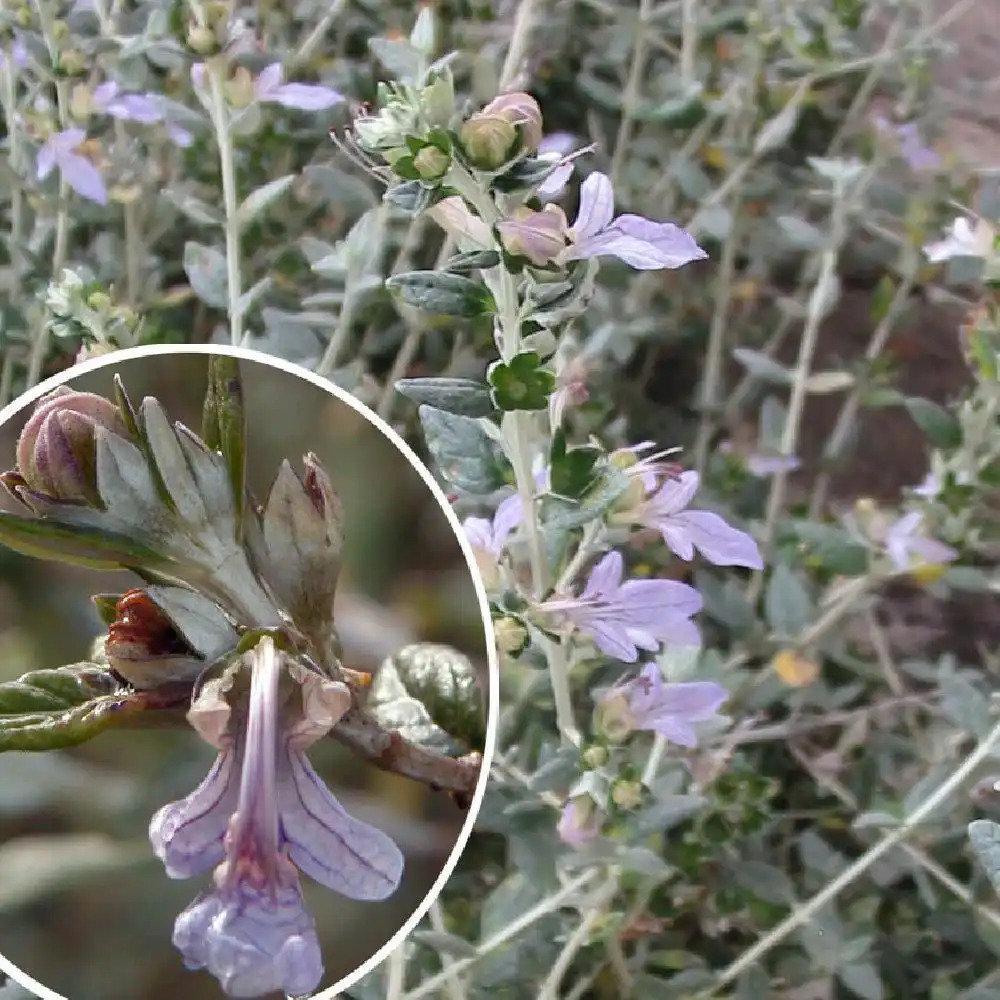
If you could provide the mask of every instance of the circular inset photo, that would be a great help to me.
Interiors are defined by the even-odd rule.
[[[0,413],[0,605],[0,969],[41,996],[85,1000],[335,995],[383,958],[429,907],[462,852],[485,788],[496,718],[496,670],[488,608],[472,555],[444,494],[402,440],[352,398],[299,369],[253,351],[170,347],[123,351],[79,366],[40,386]]]

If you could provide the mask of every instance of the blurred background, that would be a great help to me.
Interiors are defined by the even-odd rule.
[[[44,754],[0,754],[0,952],[26,972],[72,1000],[184,996],[189,1000],[218,1000],[222,992],[209,974],[187,972],[170,941],[175,916],[207,885],[208,878],[171,882],[146,840],[149,818],[160,805],[188,794],[206,773],[214,753],[190,732],[107,733],[78,748]],[[337,603],[337,621],[349,666],[371,670],[396,649],[412,641],[446,642],[471,657],[485,689],[486,664],[483,622],[470,574],[450,524],[420,476],[387,438],[347,405],[308,382],[266,364],[241,362],[248,423],[248,476],[254,495],[262,501],[283,457],[301,473],[301,456],[313,450],[330,474],[345,506],[345,556]],[[357,904],[304,880],[304,893],[319,927],[329,986],[371,956],[406,921],[439,875],[466,817],[446,796],[373,768],[328,739],[309,752],[314,764],[349,811],[391,834],[407,856],[406,874],[398,893],[385,903]],[[138,582],[131,574],[97,572],[27,559],[0,548],[0,680],[10,680],[29,670],[82,661],[102,627],[89,601],[92,593],[126,590]],[[71,380],[73,388],[110,395],[114,374],[119,373],[134,403],[155,394],[173,418],[198,431],[208,371],[205,355],[179,353],[114,363]],[[0,467],[14,468],[17,437],[32,408],[28,406],[0,428]]]

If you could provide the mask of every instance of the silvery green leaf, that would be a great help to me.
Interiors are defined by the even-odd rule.
[[[844,371],[829,371],[825,372],[817,372],[810,375],[806,381],[806,392],[817,395],[822,395],[846,391],[854,386],[856,380],[852,373]]]
[[[842,288],[841,279],[835,273],[824,271],[813,290],[809,300],[808,313],[817,315],[821,318],[828,316],[840,300]]]
[[[469,252],[459,253],[448,259],[446,266],[446,270],[457,273],[465,273],[497,266],[500,261],[500,254],[494,250],[474,250]]]
[[[447,412],[473,418],[490,416],[496,412],[488,385],[468,379],[437,377],[402,379],[396,382],[395,387],[398,392],[417,403],[424,403]]]
[[[216,226],[222,226],[224,221],[222,213],[216,208],[205,203],[182,188],[168,187],[161,192],[163,197],[172,204],[186,217],[197,224]]]
[[[176,587],[153,585],[146,588],[146,594],[163,612],[187,644],[204,660],[211,662],[236,647],[240,635],[216,603],[194,591]]]
[[[154,704],[149,699],[120,690],[118,683],[108,671],[91,663],[82,663],[56,669],[30,672],[13,681],[0,684],[0,751],[42,751],[77,745],[112,727],[141,725],[141,713],[150,711]],[[157,711],[158,719],[166,713]]]
[[[993,721],[988,698],[966,678],[949,670],[944,670],[941,674],[939,682],[943,709],[960,728],[970,735],[981,739],[985,737],[991,729]]]
[[[814,250],[822,246],[825,239],[823,232],[808,222],[796,216],[780,215],[775,218],[787,245],[796,250],[805,251]]]
[[[410,34],[409,41],[411,47],[423,57],[424,61],[428,61],[433,57],[436,47],[436,16],[433,7],[426,5],[422,5]]]
[[[214,248],[189,241],[184,246],[183,265],[192,289],[204,303],[214,308],[226,308],[228,300],[228,283],[226,261],[224,254]]]
[[[410,940],[431,948],[440,953],[462,957],[474,957],[478,954],[475,946],[465,939],[453,934],[438,931],[418,930],[411,935]]]
[[[256,220],[259,216],[285,193],[293,183],[296,175],[289,174],[274,179],[253,191],[237,209],[237,220],[241,230]]]
[[[697,212],[688,227],[689,231],[696,236],[705,236],[720,242],[727,240],[732,230],[733,222],[733,213],[726,205],[714,204],[705,207]]]
[[[761,156],[774,150],[785,144],[797,125],[802,101],[808,92],[806,88],[801,88],[777,114],[763,125],[754,142],[753,152],[755,156]]]
[[[784,434],[787,416],[787,412],[784,406],[776,396],[768,396],[762,404],[760,414],[760,443],[766,447],[774,447],[778,445]]]
[[[407,646],[388,660],[408,695],[420,701],[434,724],[467,747],[482,750],[485,737],[485,712],[484,701],[475,670],[467,657],[446,645],[425,643]]]
[[[229,134],[234,137],[245,138],[255,135],[260,129],[263,122],[263,115],[261,107],[258,103],[253,103],[244,108],[230,118],[229,127]]]
[[[733,357],[746,368],[749,374],[760,380],[771,384],[782,385],[792,384],[792,373],[779,363],[761,352],[746,348],[735,348],[732,352]]]
[[[996,892],[1000,895],[1000,825],[988,820],[975,820],[969,824],[967,829],[972,847]]]
[[[261,298],[272,288],[274,283],[273,279],[270,275],[266,275],[258,281],[240,296],[237,302],[237,311],[239,315],[244,316],[250,311],[260,298]]]
[[[386,288],[403,303],[433,314],[463,317],[473,317],[495,312],[496,306],[492,295],[481,283],[454,273],[430,271],[415,271],[392,276],[385,281]]]
[[[376,197],[370,186],[360,178],[327,164],[309,164],[304,167],[302,172],[305,179],[322,197],[333,203],[354,211],[363,211],[376,206]]]
[[[24,555],[97,569],[111,569],[145,567],[151,569],[170,568],[172,561],[155,549],[126,534],[100,528],[95,526],[61,522],[48,518],[41,520],[0,512],[0,544]]]
[[[378,207],[365,212],[350,229],[343,242],[344,259],[349,274],[358,275],[376,272],[383,240],[385,219],[382,209]]]
[[[230,492],[228,497],[219,486],[209,486],[204,482],[203,499],[211,503],[213,520],[231,515],[235,525],[235,538],[241,539],[246,487],[246,418],[244,409],[242,384],[238,359],[228,355],[213,355],[209,362],[209,381],[204,405],[203,426],[209,433],[208,448],[220,453],[228,473]],[[188,455],[193,451],[192,472],[196,465],[205,466],[204,472],[210,474],[208,467],[216,465],[211,455],[204,456],[192,434],[181,435],[182,444],[186,436]],[[211,491],[211,501],[204,495]]]
[[[765,597],[765,612],[768,623],[778,636],[786,638],[795,638],[813,619],[813,603],[802,582],[792,569],[782,563],[774,568],[767,586]]]
[[[161,404],[151,396],[143,400],[140,410],[145,438],[150,447],[153,459],[170,504],[184,522],[197,527],[207,526],[208,519],[206,509],[173,428]]]
[[[500,450],[494,439],[484,431],[484,421],[450,413],[425,404],[420,406],[418,411],[428,448],[442,477],[458,490],[475,495],[489,495],[504,484]]]
[[[620,470],[607,465],[601,472],[596,481],[579,500],[570,500],[562,497],[544,496],[541,507],[541,520],[547,533],[564,532],[580,527],[604,515],[629,486],[629,478]]]
[[[563,790],[568,789],[579,776],[581,767],[579,750],[574,747],[560,749],[536,769],[528,783],[529,788],[537,792]]]
[[[808,157],[807,160],[810,166],[821,176],[828,180],[845,187],[851,184],[860,176],[864,169],[864,164],[857,160],[848,160],[814,157]]]
[[[905,397],[904,402],[905,408],[932,446],[944,450],[949,450],[961,446],[963,435],[961,425],[955,416],[943,407],[929,399],[918,397]]]
[[[420,51],[408,41],[401,39],[392,39],[381,37],[373,37],[368,40],[368,47],[374,56],[392,76],[405,83],[414,83],[421,70],[424,59]]]
[[[425,211],[433,205],[436,196],[435,190],[417,180],[398,183],[388,188],[384,196],[385,201],[394,208],[408,216],[415,216]]]
[[[698,795],[675,794],[652,800],[648,805],[630,819],[629,831],[634,839],[643,839],[653,834],[667,831],[695,815],[705,807],[707,800]]]
[[[399,675],[391,657],[382,664],[372,685],[366,707],[373,718],[386,729],[398,732],[407,741],[447,754],[457,756],[465,752],[465,748],[434,722],[426,708],[419,700],[411,695]]]

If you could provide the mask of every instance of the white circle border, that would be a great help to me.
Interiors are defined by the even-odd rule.
[[[499,714],[499,661],[487,594],[472,550],[459,521],[441,486],[406,441],[381,417],[347,391],[302,366],[260,351],[236,346],[175,344],[125,348],[78,363],[46,379],[19,396],[0,410],[0,426],[27,406],[54,388],[88,372],[142,358],[183,354],[194,355],[224,355],[269,366],[309,382],[351,408],[384,435],[406,459],[426,485],[442,510],[458,541],[471,576],[482,616],[489,679],[486,735],[481,769],[468,814],[444,866],[428,892],[402,927],[372,956],[355,970],[327,989],[310,995],[310,1000],[329,1000],[343,993],[382,963],[412,932],[438,898],[464,852],[482,804],[495,751]],[[71,1000],[45,986],[11,963],[0,950],[0,971],[43,1000]]]

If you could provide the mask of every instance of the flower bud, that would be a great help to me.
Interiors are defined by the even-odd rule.
[[[619,689],[613,688],[597,699],[594,714],[594,732],[613,743],[622,743],[633,730],[633,723],[627,695]]]
[[[527,645],[529,636],[523,624],[515,618],[508,616],[494,622],[494,631],[498,650],[507,655],[515,656],[521,653]]]
[[[304,458],[305,473],[301,481],[287,461],[283,462],[269,494],[263,516],[263,551],[259,555],[263,563],[262,572],[278,600],[301,626],[326,631],[332,629],[334,596],[340,569],[340,557],[343,543],[342,526],[342,507],[329,478],[313,454]]]
[[[609,756],[607,749],[603,746],[596,744],[590,746],[583,752],[582,757],[583,762],[588,768],[595,769],[601,768],[607,763]]]
[[[540,266],[553,262],[567,247],[567,222],[564,214],[558,206],[548,205],[539,213],[523,207],[516,210],[513,216],[500,222],[497,227],[504,248],[512,255],[527,257],[533,264]]]
[[[444,71],[420,91],[419,101],[423,114],[424,119],[431,127],[442,128],[448,128],[455,113],[455,104],[454,87],[450,73]]]
[[[629,780],[620,780],[613,785],[611,792],[611,798],[615,805],[624,810],[629,811],[636,809],[641,805],[643,798],[643,788],[640,782]]]
[[[479,113],[469,118],[462,126],[459,133],[459,139],[463,148],[474,166],[487,170],[495,170],[506,164],[515,151],[518,141],[517,128],[503,117]]]
[[[427,145],[417,153],[414,159],[414,167],[423,180],[437,180],[444,176],[451,164],[451,156],[434,146]]]
[[[217,52],[219,47],[215,32],[210,28],[193,22],[188,28],[186,38],[187,44],[191,51],[198,55],[205,56],[211,55]]]
[[[557,826],[557,834],[563,842],[575,848],[582,848],[600,835],[601,817],[592,798],[586,794],[570,799],[564,808]]]
[[[128,433],[118,409],[111,401],[94,394],[74,391],[62,385],[40,401],[21,433],[17,447],[17,463],[19,471],[29,489],[59,500],[72,501],[84,500],[92,504],[100,504],[96,471],[97,430],[101,428],[125,438]]]
[[[482,115],[499,117],[520,128],[522,140],[522,151],[533,154],[538,148],[543,136],[543,123],[542,114],[538,104],[531,96],[522,92],[500,94],[481,111]]]
[[[109,666],[125,680],[140,689],[150,689],[174,681],[192,681],[198,677],[205,665],[235,646],[240,637],[215,603],[185,588],[155,586],[144,589],[133,589],[120,596],[114,606],[104,645],[104,652]],[[108,597],[99,594],[94,600],[103,616],[107,613]]]

